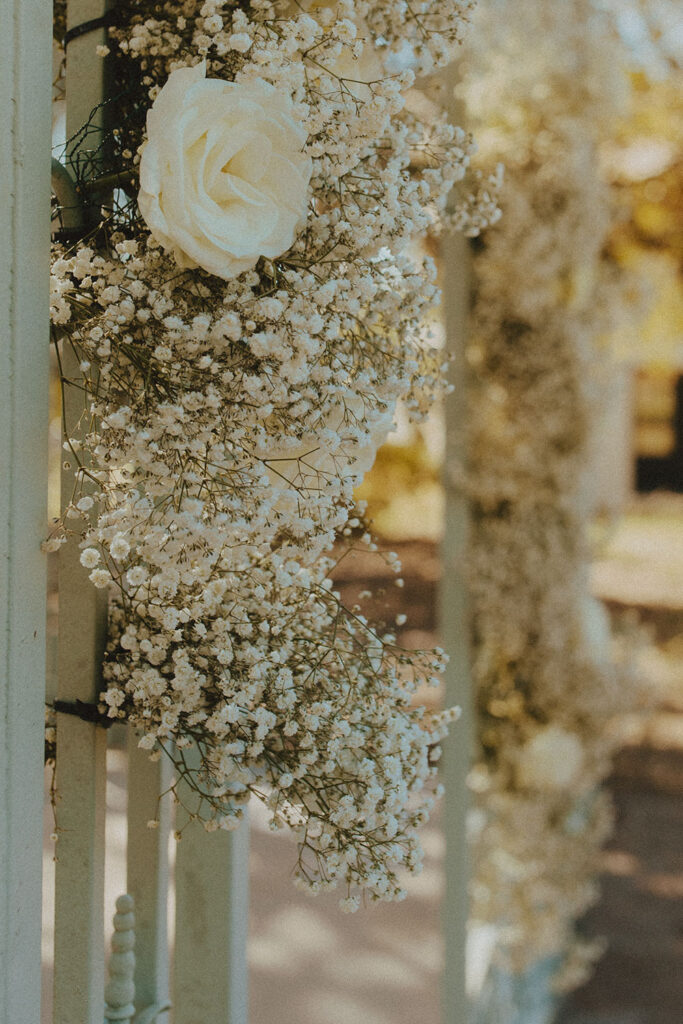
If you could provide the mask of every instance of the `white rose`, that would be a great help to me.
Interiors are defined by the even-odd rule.
[[[173,253],[180,267],[200,267],[226,280],[254,267],[260,256],[276,258],[291,247],[306,215],[312,161],[303,152],[307,132],[294,118],[291,98],[262,80],[241,84],[206,78],[206,64],[173,70],[147,115],[148,138],[141,155],[139,209],[154,238]]]
[[[584,764],[584,751],[580,738],[575,734],[555,725],[550,725],[542,728],[524,744],[520,752],[516,770],[517,781],[520,787],[548,791],[568,788],[575,782]]]

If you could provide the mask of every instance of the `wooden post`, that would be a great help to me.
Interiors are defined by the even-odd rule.
[[[66,713],[57,715],[57,822],[58,832],[55,907],[55,967],[54,1024],[101,1024],[104,1013],[104,826],[106,770],[106,734],[102,728]],[[95,591],[80,563],[78,537],[71,537],[59,554],[59,700],[96,702],[101,688],[101,665],[106,633],[106,591]],[[105,41],[103,29],[71,39],[67,51],[67,138],[71,137],[86,123],[103,98],[103,61],[95,54],[95,46]],[[64,388],[64,409],[67,434],[88,425],[88,398],[78,388]],[[68,0],[67,27],[71,28],[104,14],[105,0]],[[63,507],[70,500],[77,477],[76,459],[65,451],[61,482]],[[67,378],[79,377],[78,360],[68,345],[62,351],[62,373]],[[76,145],[69,147],[67,157],[76,157]],[[87,138],[80,144],[93,145]]]
[[[468,240],[461,234],[451,234],[444,237],[441,248],[441,269],[444,298],[443,305],[447,348],[453,359],[449,376],[455,390],[446,400],[446,443],[443,478],[446,497],[445,529],[442,550],[443,580],[440,593],[440,634],[450,660],[446,675],[446,706],[459,705],[462,715],[444,744],[443,773],[445,792],[443,812],[446,847],[443,922],[445,965],[442,994],[444,1024],[466,1024],[470,1011],[466,988],[466,951],[469,910],[468,887],[471,872],[466,830],[466,821],[469,804],[466,782],[471,765],[474,745],[474,703],[470,670],[470,635],[465,562],[468,540],[468,502],[461,485],[461,471],[466,462],[467,376],[465,352],[470,306],[470,258]],[[463,111],[452,95],[457,73],[453,66],[445,75],[451,120],[462,124]]]
[[[176,939],[175,943],[173,1001],[175,1024],[248,1024],[248,977],[246,956],[249,912],[249,823],[246,819],[236,832],[207,833],[198,822],[185,827],[178,845],[176,860]]]
[[[49,328],[48,308],[50,205],[49,176],[51,133],[51,6],[39,0],[0,0],[0,123],[1,127],[0,174],[2,197],[0,204],[0,457],[0,606],[2,618],[0,629],[0,1020],[19,1024],[35,1024],[40,1019],[42,823],[46,621],[46,560],[40,549],[47,523],[47,483]]]

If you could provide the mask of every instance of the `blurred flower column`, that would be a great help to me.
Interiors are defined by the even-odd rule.
[[[472,923],[475,935],[495,935],[492,966],[477,1002],[475,1021],[542,1024],[554,1016],[557,991],[580,984],[600,949],[576,936],[575,921],[595,899],[598,853],[611,825],[608,801],[599,788],[608,771],[614,741],[606,726],[634,697],[623,674],[608,661],[605,617],[587,593],[586,499],[585,476],[601,371],[600,336],[611,324],[621,298],[614,272],[603,263],[602,251],[611,225],[610,195],[598,171],[598,144],[613,127],[626,88],[615,34],[599,3],[588,0],[549,4],[542,0],[499,0],[479,7],[469,42],[462,95],[485,162],[506,164],[501,223],[486,234],[473,261],[474,303],[467,350],[469,380],[467,489],[470,496],[469,570],[478,762],[471,776],[476,800]]]

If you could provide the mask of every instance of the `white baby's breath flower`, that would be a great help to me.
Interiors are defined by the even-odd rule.
[[[100,553],[94,548],[85,548],[80,555],[80,562],[85,568],[92,569],[97,566],[100,560]]]
[[[304,491],[322,477],[331,480],[350,477],[355,483],[359,483],[372,466],[378,449],[393,427],[393,407],[379,414],[366,412],[362,399],[352,394],[345,398],[344,407],[338,407],[326,416],[320,417],[320,429],[301,439],[278,437],[274,431],[259,454],[265,462],[270,483],[277,491],[291,487]],[[276,507],[281,507],[281,502],[276,500]]]
[[[41,549],[44,553],[53,553],[59,550],[66,541],[66,536],[54,536],[42,542]]]
[[[253,267],[261,256],[275,258],[290,248],[305,219],[312,162],[303,152],[307,134],[295,118],[290,97],[263,80],[240,83],[205,78],[206,64],[173,70],[147,115],[148,140],[141,153],[139,208],[154,238],[173,253],[180,267],[199,267],[227,280]]]
[[[126,557],[130,551],[130,546],[125,537],[121,534],[117,534],[112,541],[110,545],[110,552],[113,558],[120,560]]]
[[[112,579],[111,575],[108,570],[100,568],[95,568],[89,575],[90,580],[96,588],[101,589],[108,587]]]

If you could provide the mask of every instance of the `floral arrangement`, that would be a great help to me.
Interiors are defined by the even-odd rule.
[[[466,60],[463,95],[485,159],[506,162],[501,221],[474,250],[476,291],[469,349],[469,465],[464,482],[471,499],[470,585],[472,606],[473,668],[477,694],[479,755],[472,779],[476,805],[473,898],[474,922],[494,922],[499,928],[498,956],[505,969],[520,973],[543,958],[555,958],[557,988],[579,985],[601,947],[576,938],[575,921],[595,899],[599,850],[610,829],[610,804],[601,789],[617,739],[610,725],[616,714],[632,708],[638,691],[626,645],[613,661],[606,612],[587,595],[586,525],[590,511],[585,476],[590,425],[605,367],[600,351],[600,334],[615,325],[624,294],[601,255],[613,219],[609,193],[599,174],[596,148],[614,123],[626,95],[619,48],[600,4],[585,0],[550,5],[540,0],[499,0],[478,10]],[[530,37],[543,38],[543,46],[529,50]]]
[[[473,140],[441,116],[424,123],[405,101],[413,81],[446,63],[470,13],[471,0],[421,0],[413,5],[385,0],[250,0],[127,0],[117,5],[108,46],[100,48],[115,86],[101,139],[93,120],[70,165],[80,191],[106,195],[89,239],[55,244],[51,315],[65,384],[84,395],[81,421],[67,424],[67,457],[76,467],[76,489],[48,546],[57,549],[81,520],[81,561],[95,587],[110,590],[110,631],[101,708],[110,719],[130,722],[152,757],[168,755],[196,801],[187,811],[211,830],[236,828],[252,793],[267,802],[273,830],[289,825],[298,840],[297,882],[314,891],[343,884],[345,909],[355,910],[362,896],[391,900],[404,896],[397,869],[418,870],[421,852],[416,832],[435,800],[438,743],[456,712],[429,715],[412,701],[417,685],[438,678],[444,653],[404,651],[389,628],[370,625],[360,607],[344,608],[330,578],[332,545],[340,533],[373,546],[352,493],[390,427],[398,398],[418,421],[443,387],[443,359],[420,324],[436,296],[434,265],[408,246],[427,231],[456,223],[474,234],[496,213],[495,200],[468,172]],[[67,372],[66,353],[76,353],[74,374]]]

